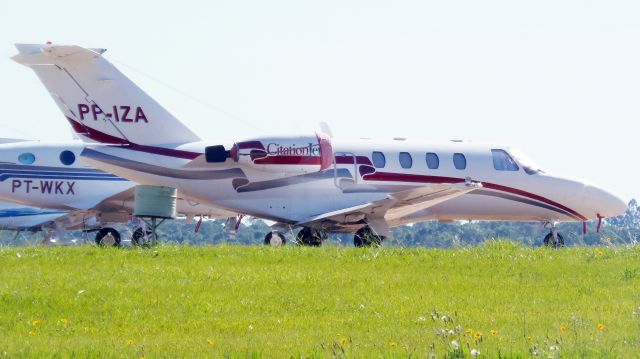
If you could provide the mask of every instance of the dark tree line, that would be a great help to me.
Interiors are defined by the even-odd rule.
[[[549,230],[538,223],[504,222],[460,222],[445,224],[432,221],[393,228],[393,236],[385,241],[386,245],[450,248],[478,245],[487,240],[504,239],[530,246],[538,246],[542,244],[542,240]],[[236,234],[232,234],[221,220],[204,221],[196,233],[196,222],[190,223],[180,219],[173,221],[166,221],[158,230],[162,242],[190,245],[215,245],[223,243],[249,245],[262,244],[265,234],[271,230],[262,220],[245,219]],[[558,226],[558,231],[564,236],[566,245],[587,245],[636,244],[640,238],[640,209],[636,201],[632,199],[625,214],[621,216],[605,220],[602,226],[600,233],[596,233],[596,223],[589,223],[587,235],[582,235],[582,223],[563,223]],[[22,245],[39,243],[45,237],[43,232],[23,232],[17,235],[11,231],[1,231],[0,236],[0,245]],[[353,245],[353,235],[332,233],[325,245]],[[75,231],[64,234],[67,241],[72,238],[80,242],[92,242],[94,234]],[[118,226],[123,238],[130,238],[134,227]],[[286,236],[289,241],[296,231]]]

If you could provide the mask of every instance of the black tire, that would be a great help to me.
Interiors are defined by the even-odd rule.
[[[554,241],[552,233],[548,233],[545,237],[543,241],[544,245],[548,247],[557,248],[564,247],[565,245],[563,237],[560,233],[557,233],[557,243]]]
[[[150,245],[150,241],[149,239],[152,234],[151,230],[146,230],[146,234],[142,227],[138,227],[133,233],[132,235],[131,242],[132,246],[141,247]]]
[[[112,246],[117,247],[121,244],[121,239],[120,235],[118,231],[112,228],[103,228],[98,230],[96,234],[95,241],[98,246]]]
[[[385,238],[384,236],[377,235],[369,226],[365,226],[358,230],[354,236],[354,247],[363,247],[380,246]]]
[[[265,237],[264,244],[269,246],[278,247],[286,244],[286,240],[285,239],[284,234],[283,234],[279,232],[269,232]],[[272,237],[277,237],[275,238]]]
[[[322,242],[328,238],[327,234],[325,231],[308,227],[304,227],[303,229],[299,231],[296,237],[297,242],[301,245],[308,246],[313,246],[318,247],[322,245]]]

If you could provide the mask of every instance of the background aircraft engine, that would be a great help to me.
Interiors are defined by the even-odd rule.
[[[208,148],[207,162],[221,162],[230,159],[242,166],[270,173],[303,174],[322,171],[331,167],[333,163],[333,151],[329,137],[321,133],[310,136],[294,136],[262,138],[237,142],[226,152],[222,146],[212,146]],[[219,148],[215,152],[214,147]]]

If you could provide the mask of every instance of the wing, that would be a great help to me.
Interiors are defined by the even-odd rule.
[[[391,193],[381,200],[366,203],[352,207],[311,217],[296,224],[299,225],[345,230],[352,226],[361,226],[363,222],[369,224],[377,234],[388,236],[391,232],[389,223],[400,222],[404,217],[460,196],[482,187],[482,183],[469,181],[464,183],[454,184],[437,184],[422,186],[412,189]]]
[[[103,200],[91,209],[100,213],[107,218],[111,215],[115,215],[115,218],[119,218],[118,214],[125,214],[129,215],[133,213],[135,192],[134,187],[127,190],[116,194]],[[178,215],[183,215],[189,217],[202,215],[211,218],[222,218],[235,217],[238,213],[221,208],[208,206],[201,204],[192,202],[183,198],[178,198],[176,203]],[[116,220],[113,222],[119,222],[123,220]]]

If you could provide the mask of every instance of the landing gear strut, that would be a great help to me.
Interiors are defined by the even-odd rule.
[[[554,224],[551,224],[550,232],[545,237],[543,241],[544,245],[555,249],[560,248],[565,246],[563,236],[559,233],[558,233],[556,228]]]
[[[322,242],[328,238],[326,231],[319,229],[312,228],[308,227],[305,227],[297,234],[296,239],[299,244],[306,246],[314,246],[318,247],[322,245]]]
[[[101,229],[97,231],[95,239],[96,244],[100,246],[112,246],[116,247],[120,245],[121,240],[119,232],[115,229],[106,227]]]
[[[357,231],[354,237],[354,243],[355,247],[361,247],[380,246],[385,238],[386,237],[376,234],[370,226],[365,226]]]
[[[274,231],[272,231],[267,234],[264,241],[265,245],[269,245],[273,247],[278,247],[283,245],[287,243],[286,242],[284,234],[280,232]]]

